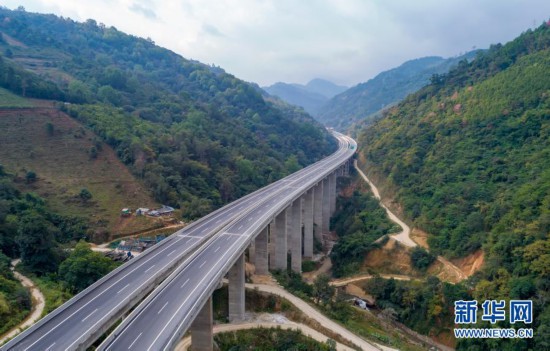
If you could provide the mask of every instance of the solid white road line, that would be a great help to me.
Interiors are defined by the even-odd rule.
[[[190,278],[188,278],[181,286],[180,288],[182,288],[189,282]]]
[[[136,338],[130,345],[128,348],[129,349],[131,349],[133,345],[137,342],[137,340],[141,337],[142,333],[140,333]]]
[[[81,322],[84,322],[86,320],[97,311],[98,311],[97,307],[96,309],[83,319],[82,320]]]
[[[129,286],[129,283],[127,284],[121,289],[116,293],[118,294],[124,290]]]
[[[158,312],[157,314],[160,314],[164,308],[168,305],[168,302],[166,302],[163,306]]]

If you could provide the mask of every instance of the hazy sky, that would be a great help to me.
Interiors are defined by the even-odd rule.
[[[2,5],[12,9],[20,5],[33,12],[51,13],[81,21],[91,18],[128,33],[143,37],[150,37],[158,44],[174,51],[185,57],[220,66],[241,79],[267,85],[279,81],[305,83],[316,76],[349,86],[368,80],[380,72],[394,67],[409,59],[432,55],[448,57],[470,50],[474,47],[484,48],[493,43],[509,41],[527,29],[537,26],[550,17],[550,0],[255,0],[59,0],[3,0]]]

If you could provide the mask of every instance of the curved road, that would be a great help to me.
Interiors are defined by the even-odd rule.
[[[261,229],[266,227],[274,217],[305,192],[342,165],[354,154],[356,145],[353,140],[340,134],[335,134],[339,140],[339,151],[290,177],[282,179],[283,184],[275,191],[268,194],[257,200],[254,206],[243,211],[240,217],[222,230],[198,251],[189,262],[183,265],[137,308],[105,341],[98,349],[103,350],[169,350],[175,346],[183,334],[187,330],[202,307],[232,265],[243,253]]]
[[[173,269],[183,262],[188,262],[193,252],[204,244],[215,234],[242,216],[243,212],[253,209],[259,201],[277,193],[289,183],[311,172],[323,160],[229,204],[189,225],[110,273],[77,295],[2,347],[0,350],[43,351],[84,349],[102,334],[117,320],[171,273]]]
[[[11,270],[13,271],[15,278],[19,280],[25,288],[29,289],[32,299],[32,305],[31,314],[26,317],[21,323],[3,335],[0,339],[0,345],[9,339],[14,337],[26,328],[37,322],[41,317],[45,307],[45,299],[42,293],[32,280],[25,276],[15,270],[16,265],[20,262],[20,259],[11,260]]]

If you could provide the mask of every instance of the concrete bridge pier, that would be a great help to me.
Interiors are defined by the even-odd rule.
[[[290,240],[291,262],[291,269],[296,272],[301,273],[302,265],[302,199],[300,198],[293,202],[291,207],[292,219],[288,224],[288,233]]]
[[[290,216],[291,218],[291,207],[289,207],[276,216],[275,221],[275,239],[274,258],[272,268],[270,265],[270,269],[286,269],[287,267],[287,221]]]
[[[312,187],[303,197],[304,200],[303,207],[304,241],[303,245],[304,247],[304,258],[311,259],[313,256],[313,234],[314,212],[314,190]]]
[[[334,172],[329,175],[329,191],[330,211],[330,215],[331,217],[334,213],[336,208],[336,180],[337,176],[336,172]]]
[[[322,212],[322,234],[329,234],[330,214],[330,182],[329,177],[323,179],[323,194],[322,207],[323,205]]]
[[[192,351],[213,351],[213,318],[212,297],[210,297],[205,304],[191,325],[190,330],[191,334]]]
[[[245,308],[245,257],[243,252],[239,257],[233,266],[229,271],[228,276],[228,287],[229,309],[229,321],[232,322],[244,320]]]
[[[249,261],[251,264],[255,264],[256,255],[255,252],[256,250],[255,245],[255,241],[252,241],[248,249],[248,253]]]
[[[268,268],[268,238],[269,226],[266,226],[258,235],[255,239],[255,273],[259,275],[265,275],[269,273]]]
[[[314,235],[316,239],[320,242],[324,241],[322,236],[323,220],[323,182],[321,181],[313,188],[314,196],[314,213],[313,215],[315,228],[314,229]]]

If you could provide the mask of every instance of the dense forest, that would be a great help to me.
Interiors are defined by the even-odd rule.
[[[388,188],[394,189],[397,199],[403,206],[406,217],[418,227],[430,233],[429,242],[432,251],[450,257],[461,257],[480,249],[485,253],[485,267],[465,283],[477,300],[494,299],[530,299],[534,301],[534,338],[519,340],[496,339],[459,341],[458,349],[483,350],[549,349],[550,345],[550,306],[545,302],[550,296],[550,142],[550,27],[545,24],[534,30],[528,30],[516,39],[504,45],[493,45],[487,52],[482,52],[471,62],[463,61],[446,75],[434,75],[429,85],[408,97],[372,126],[360,131],[359,145],[365,145],[362,154],[370,172],[385,181]]]
[[[240,80],[216,67],[185,59],[171,51],[158,47],[149,39],[137,38],[91,20],[81,23],[52,15],[42,15],[0,8],[0,86],[24,96],[61,101],[60,108],[89,126],[116,150],[121,160],[148,185],[159,202],[182,208],[185,218],[195,218],[323,157],[335,149],[336,142],[319,124],[300,110],[267,101],[258,87]]]
[[[427,84],[433,74],[445,74],[462,60],[470,60],[474,58],[476,51],[472,51],[463,55],[446,59],[434,56],[420,58],[408,61],[397,67],[380,73],[368,81],[357,85],[333,97],[324,104],[314,116],[320,121],[329,126],[344,130],[350,128],[353,124],[363,125],[372,123],[381,110],[399,102],[409,94],[418,90]]]
[[[378,246],[375,241],[388,234],[394,233],[399,231],[399,227],[390,221],[385,211],[379,204],[377,200],[369,193],[355,190],[350,197],[340,196],[337,199],[337,203],[336,210],[331,220],[331,229],[337,233],[338,239],[333,248],[330,256],[333,266],[333,276],[339,277],[356,274],[359,272],[364,259],[368,251]]]

